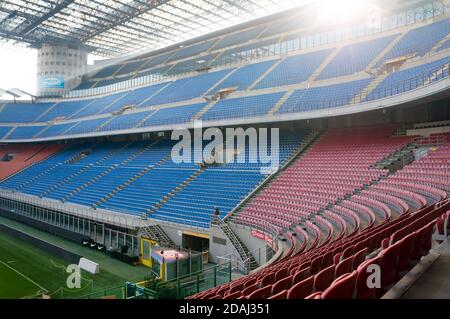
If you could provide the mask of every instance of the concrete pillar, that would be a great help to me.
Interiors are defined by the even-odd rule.
[[[76,87],[80,84],[82,76],[87,71],[87,50],[83,47],[64,44],[45,44],[38,50],[37,69],[37,96],[58,96]]]

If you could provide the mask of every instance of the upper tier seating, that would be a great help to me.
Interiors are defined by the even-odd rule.
[[[94,100],[86,107],[82,109],[79,109],[79,111],[72,115],[71,118],[79,118],[91,116],[97,114],[107,113],[110,105],[114,102],[123,98],[128,92],[123,92],[121,93],[113,94],[98,98]]]
[[[7,132],[10,132],[13,127],[9,126],[1,126],[0,129],[0,139],[4,137],[9,133]]]
[[[137,76],[135,72],[139,68],[140,75],[150,75],[156,83],[122,92],[83,99],[60,100],[56,103],[16,104],[9,103],[0,107],[0,123],[13,123],[17,126],[34,123],[47,129],[19,128],[8,135],[11,139],[56,138],[63,134],[82,134],[97,133],[103,136],[107,130],[138,128],[160,125],[189,123],[193,119],[200,119],[217,121],[251,117],[259,117],[332,108],[385,98],[437,82],[449,76],[449,59],[443,51],[448,43],[450,18],[431,22],[430,18],[420,27],[412,24],[404,27],[409,29],[371,35],[372,40],[361,40],[355,35],[345,39],[335,38],[336,43],[324,47],[320,39],[315,48],[300,46],[298,51],[292,50],[297,46],[287,40],[306,41],[312,38],[298,32],[235,46],[236,39],[245,39],[259,32],[266,34],[272,29],[280,31],[284,27],[277,22],[226,35],[163,53],[154,57],[142,56],[138,60],[124,61],[99,71],[96,75],[105,75],[96,86]],[[393,71],[389,68],[381,68],[381,62],[410,53],[418,55]],[[238,92],[221,99],[208,110],[211,96],[225,88],[236,88]],[[155,113],[142,113],[146,118],[136,115],[117,116],[127,108],[146,108]],[[227,61],[231,63],[241,62],[241,65],[218,70],[213,67]],[[396,39],[400,39],[383,58],[378,55]],[[10,132],[9,127],[0,125],[0,139]],[[288,29],[298,29],[291,23],[299,22],[289,18]],[[277,95],[286,93],[291,94],[286,101]],[[291,47],[291,51],[286,55],[282,46]],[[190,72],[188,77],[180,78],[179,73]],[[82,119],[78,122],[69,124],[63,121]],[[168,106],[177,105],[172,109],[157,110]],[[108,114],[108,118],[98,119],[103,114]],[[367,76],[362,72],[370,66]],[[176,75],[179,79],[173,79],[167,75]],[[113,72],[120,76],[111,79]],[[276,105],[280,98],[285,102]],[[85,117],[97,117],[88,121]],[[260,58],[271,59],[261,62]],[[416,57],[426,55],[422,60]],[[189,107],[181,108],[182,103]],[[205,107],[199,106],[206,101]],[[438,53],[434,59],[432,53]],[[234,46],[225,48],[227,44]]]
[[[76,122],[70,122],[72,123],[60,124],[52,125],[47,127],[47,128],[36,135],[34,136],[37,137],[42,138],[55,136],[62,135],[73,126],[77,124]]]
[[[137,126],[141,122],[148,117],[152,115],[156,111],[151,111],[147,112],[129,113],[119,115],[119,116],[115,117],[110,121],[105,124],[98,129],[100,131],[109,131],[129,129]]]
[[[212,48],[212,50],[218,50],[230,46],[232,46],[248,42],[249,40],[256,39],[261,32],[262,32],[265,27],[263,26],[258,26],[244,30],[231,34],[223,36]]]
[[[231,70],[225,70],[223,71],[218,71],[209,73],[205,73],[192,77],[180,79],[173,82],[149,100],[143,106],[157,105],[158,104],[173,103],[200,97],[206,93],[215,84],[227,74]]]
[[[120,68],[116,74],[117,75],[121,75],[135,72],[143,66],[146,62],[145,60],[141,60],[139,61],[133,61],[127,62]]]
[[[303,82],[307,80],[326,58],[331,53],[332,49],[327,49],[325,50],[302,54],[300,55],[287,57],[278,65],[265,77],[254,88],[259,89],[294,84]]]
[[[438,51],[446,50],[450,48],[450,38],[448,39],[443,43],[439,46]]]
[[[276,61],[274,60],[246,65],[239,68],[212,91],[211,94],[225,88],[237,87],[237,91],[245,90],[255,81],[269,69]]]
[[[175,107],[158,109],[155,113],[147,119],[140,125],[141,127],[150,126],[165,125],[185,123],[189,122],[202,108],[207,105],[204,103],[198,103],[196,104],[186,105]]]
[[[74,114],[79,111],[88,106],[94,101],[92,100],[81,100],[77,101],[72,101],[62,102],[58,103],[42,116],[38,118],[38,122],[44,122],[51,121],[57,118],[70,118]]]
[[[441,59],[414,67],[394,72],[388,75],[383,81],[379,83],[375,89],[368,94],[366,100],[374,100],[397,94],[398,94],[412,90],[426,83],[434,82],[439,80],[444,76],[448,76],[449,69],[448,64],[450,57],[446,57]],[[444,66],[446,66],[443,73],[435,72]]]
[[[128,92],[121,98],[117,100],[104,109],[103,109],[101,113],[107,113],[116,111],[120,109],[125,106],[132,106],[139,107],[139,105],[145,105],[146,101],[160,90],[168,84],[166,83],[158,84],[146,87],[136,89]]]
[[[103,124],[108,121],[108,118],[100,118],[98,119],[94,119],[76,122],[73,126],[71,126],[69,130],[65,131],[65,135],[69,135],[84,134],[88,133],[93,132]]]
[[[216,40],[209,40],[204,42],[192,45],[193,46],[183,47],[177,50],[166,62],[169,62],[186,58],[197,55],[204,52],[208,50]]]
[[[389,43],[393,41],[399,34],[384,37],[373,40],[348,45],[343,47],[336,56],[325,68],[316,79],[320,80],[342,76],[350,75],[354,73],[363,71],[374,58],[378,56]]]
[[[11,139],[21,139],[32,138],[45,128],[45,126],[25,126],[23,127],[17,127],[9,134],[8,138]]]
[[[113,76],[122,66],[122,64],[111,64],[113,65],[109,65],[101,69],[96,73],[94,74],[93,78],[101,78]]]
[[[438,22],[428,24],[424,26],[410,30],[383,58],[379,63],[380,64],[389,60],[392,59],[404,56],[411,55],[423,56],[436,44],[442,39],[449,34],[450,26],[450,19],[445,19]]]
[[[225,99],[218,102],[202,116],[201,120],[220,120],[234,118],[241,118],[259,116],[265,115],[273,108],[283,95],[285,93],[271,93],[273,94],[258,95],[247,97]]]
[[[0,122],[5,123],[29,123],[34,121],[40,116],[48,110],[54,104],[50,103],[38,103],[34,104],[26,103],[19,103],[15,104],[11,103],[4,106],[0,113]]]
[[[296,90],[283,104],[277,112],[278,113],[287,113],[302,112],[320,109],[336,107],[348,105],[353,98],[364,88],[370,83],[371,79],[365,79],[341,84],[305,89]]]

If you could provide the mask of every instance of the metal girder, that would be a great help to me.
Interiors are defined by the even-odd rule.
[[[157,7],[162,4],[171,1],[169,0],[150,0],[151,4],[145,3],[140,3],[143,5],[139,8],[136,8],[136,10],[129,14],[122,14],[122,16],[117,18],[117,20],[98,29],[97,31],[82,39],[83,42],[95,37],[100,34],[113,28],[123,24],[144,13]]]
[[[292,0],[0,0],[0,40],[27,43],[35,48],[47,42],[77,43],[86,45],[91,52],[107,56],[115,56],[129,52],[156,49],[185,40],[209,31],[227,27],[236,23],[241,16],[246,20],[269,13],[271,9],[287,7]]]
[[[54,16],[56,14],[74,2],[76,0],[63,0],[62,2],[57,5],[52,9],[41,17],[33,22],[25,28],[19,32],[19,36],[22,36],[28,33],[33,30],[37,27],[43,22]]]

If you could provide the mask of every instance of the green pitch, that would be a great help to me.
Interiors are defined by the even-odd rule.
[[[0,233],[0,298],[8,298],[13,299],[30,297],[45,292],[53,298],[75,298],[101,290],[112,287],[118,287],[125,284],[124,278],[119,277],[104,270],[95,276],[82,271],[81,289],[71,289],[67,288],[66,281],[69,274],[65,271],[67,263],[58,258],[47,253],[25,242],[2,233]]]

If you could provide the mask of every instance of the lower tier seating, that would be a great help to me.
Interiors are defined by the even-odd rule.
[[[216,207],[220,210],[220,217],[224,217],[258,186],[268,173],[261,169],[268,165],[256,154],[251,153],[248,142],[242,150],[237,142],[234,147],[234,160],[223,164],[199,165],[202,163],[177,163],[172,161],[171,154],[176,141],[164,139],[157,141],[103,142],[71,145],[66,150],[15,175],[0,182],[0,188],[63,202],[139,216],[145,215],[155,219],[208,228]],[[304,129],[294,132],[280,131],[278,160],[280,166],[294,153],[311,131]],[[267,149],[270,156],[272,150],[270,144]],[[241,156],[245,161],[240,162]]]
[[[382,175],[377,183],[367,185],[357,192],[338,200],[321,213],[311,214],[297,214],[296,221],[302,220],[301,227],[293,225],[284,233],[294,232],[306,243],[296,251],[291,251],[277,262],[249,275],[234,281],[194,295],[188,298],[201,299],[217,298],[224,299],[252,299],[259,298],[282,299],[324,299],[379,298],[427,254],[431,248],[433,233],[438,232],[442,235],[450,217],[449,182],[449,134],[441,134],[438,145],[427,147],[427,154],[391,175]],[[342,215],[354,213],[355,220],[359,220],[364,227],[342,236],[342,227],[335,218],[332,231],[337,232],[336,236],[327,236],[323,229],[323,217],[330,219],[329,211]],[[381,288],[371,288],[366,285],[367,268],[375,263],[381,270]],[[278,181],[290,176],[287,169],[279,178],[257,196],[252,203],[258,203]],[[257,217],[276,224],[277,219],[268,219],[279,211],[280,207],[274,209],[269,207]],[[259,222],[256,218],[244,220],[251,216],[245,208],[234,222],[246,221]],[[325,135],[303,158],[308,163],[308,153],[316,154],[314,150],[323,149],[322,143],[328,139]],[[347,149],[354,159],[367,157],[356,148],[352,152]],[[340,135],[334,142],[345,149],[346,145]],[[358,161],[347,157],[351,165],[358,169]],[[348,225],[356,225],[354,221],[350,223],[347,215],[346,220]],[[308,195],[305,191],[300,198],[305,199]],[[301,158],[293,167],[301,165]],[[320,187],[311,188],[311,194]],[[329,168],[324,164],[323,169],[328,172]],[[368,143],[371,147],[375,147],[376,143]],[[324,183],[320,188],[325,188],[329,185]],[[380,141],[383,139],[379,136],[374,139]],[[396,138],[385,137],[385,141]],[[276,203],[274,198],[268,203]],[[349,176],[353,171],[346,171]],[[353,142],[357,143],[357,135]]]

